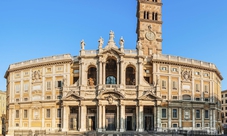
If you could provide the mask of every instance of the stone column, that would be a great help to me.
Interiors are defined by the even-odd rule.
[[[138,60],[141,62],[138,62],[138,75],[137,73],[138,77],[138,81],[137,82],[139,86],[142,82],[143,76],[143,71],[142,60]]]
[[[103,127],[103,131],[106,131],[106,126],[104,125],[106,125],[105,121],[106,121],[105,108],[105,104],[102,108],[103,116],[103,125],[102,123]]]
[[[120,63],[118,61],[117,63],[117,84],[118,86],[120,82],[120,78],[119,73],[120,73],[119,69],[120,65],[119,67]],[[122,77],[122,76],[121,75],[121,77]]]
[[[97,72],[98,77],[97,75],[98,81],[97,83],[100,85],[102,84],[102,62],[100,57],[99,60],[99,72]]]
[[[157,131],[161,131],[162,130],[161,127],[161,107],[157,107],[157,116],[156,114],[157,120]]]
[[[193,123],[192,121],[193,125],[194,126],[192,126],[194,130],[195,126],[195,109],[192,109],[192,115]]]
[[[209,123],[211,129],[213,126],[212,120],[213,114],[211,113],[213,113],[212,109],[209,111],[210,115],[209,117],[210,121],[210,125]]]
[[[98,112],[99,116],[98,121],[98,132],[102,132],[102,106],[103,105],[99,104]]]
[[[61,131],[65,132],[68,131],[68,121],[69,111],[69,107],[64,105],[63,110],[64,108],[64,112],[63,125],[63,130]]]
[[[125,130],[125,105],[121,104],[121,127],[120,125],[121,129],[120,127],[120,132],[124,132]]]
[[[136,105],[136,131],[139,131],[139,107],[140,106]]]
[[[80,130],[81,132],[86,131],[86,121],[87,123],[86,118],[87,113],[86,115],[87,112],[86,111],[86,106],[85,105],[81,105],[81,115],[80,113],[81,118],[80,125],[81,123],[80,128]]]
[[[103,63],[103,85],[107,84],[106,83],[106,63]]]
[[[216,110],[213,110],[213,119],[212,123],[213,121],[213,126],[211,127],[215,128],[216,121],[215,117],[216,119]]]
[[[171,108],[168,108],[168,128],[169,128],[173,127],[171,125],[172,114],[171,113]]]
[[[78,129],[77,127],[78,131],[79,131],[81,127],[81,106],[78,106]]]
[[[119,105],[116,105],[117,109],[117,127],[116,131],[119,131],[120,127],[119,129],[119,119],[120,121],[119,114]]]
[[[139,132],[143,132],[144,130],[144,128],[143,123],[144,125],[144,119],[143,121],[144,116],[143,113],[144,115],[143,110],[143,105],[139,105]]]
[[[121,76],[120,84],[123,85],[125,84],[125,75],[124,77],[125,73],[124,75],[124,69],[123,60],[121,60],[120,63],[120,78]]]
[[[183,109],[179,108],[179,127],[182,127],[182,110]]]
[[[157,108],[158,107],[154,106],[154,129],[156,129],[158,127],[157,122]]]
[[[202,126],[200,127],[204,128],[204,116],[205,118],[204,113],[204,109],[201,109],[202,113]]]

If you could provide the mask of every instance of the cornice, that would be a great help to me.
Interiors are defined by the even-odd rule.
[[[22,66],[10,69],[7,70],[7,72],[12,72],[20,70],[29,69],[37,67],[41,67],[50,65],[63,64],[68,63],[72,63],[72,59],[68,59],[66,60],[62,60],[52,61],[40,63],[36,63],[29,65]],[[7,74],[6,72],[5,79],[7,75]]]
[[[200,66],[195,64],[191,64],[182,62],[179,62],[167,60],[163,60],[153,59],[152,62],[155,63],[160,63],[169,64],[181,66],[195,68],[209,71],[214,72],[216,73],[221,80],[223,80],[223,78],[220,73],[218,69],[205,67],[206,66]]]

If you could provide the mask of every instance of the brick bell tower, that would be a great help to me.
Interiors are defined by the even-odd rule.
[[[137,27],[136,31],[137,35],[137,40],[140,40],[142,44],[143,48],[143,51],[144,55],[149,55],[147,56],[154,54],[162,54],[162,11],[162,4],[161,0],[136,0],[138,1],[137,8]]]

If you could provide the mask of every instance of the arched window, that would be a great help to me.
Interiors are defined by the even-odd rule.
[[[117,76],[117,63],[115,59],[113,58],[109,58],[106,62],[106,70],[105,68],[106,72],[106,84],[116,84],[118,79],[116,78]]]
[[[108,76],[106,79],[106,84],[116,84],[116,78],[113,76]]]
[[[189,95],[183,95],[183,100],[191,100],[191,96]]]
[[[96,85],[96,80],[97,82],[96,78],[97,74],[96,72],[96,68],[94,67],[90,67],[88,70],[87,78],[88,82],[89,87],[90,86],[92,86]]]
[[[158,20],[158,13],[152,12],[152,20]]]
[[[135,71],[133,67],[127,67],[126,70],[126,76],[125,81],[126,79],[126,85],[135,85],[136,84],[135,79]]]
[[[144,11],[144,19],[149,19],[149,12],[148,11]]]
[[[158,13],[155,13],[155,20],[158,20]]]

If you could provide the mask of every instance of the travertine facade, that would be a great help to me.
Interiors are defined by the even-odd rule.
[[[85,43],[82,39],[81,46],[80,55],[73,57],[68,54],[26,61],[10,65],[5,75],[7,82],[7,117],[8,135],[13,135],[15,130],[46,130],[47,132],[66,131],[82,131],[96,130],[100,132],[107,131],[118,131],[122,132],[132,130],[140,132],[147,130],[151,130],[164,131],[168,129],[199,130],[205,130],[213,133],[220,128],[221,119],[220,115],[221,111],[221,83],[222,77],[214,64],[175,56],[165,55],[162,54],[161,21],[161,8],[162,4],[160,0],[138,0],[138,23],[137,27],[138,41],[135,49],[129,50],[124,48],[124,38],[119,39],[119,45],[114,39],[114,32],[110,31],[108,43],[104,44],[102,37],[98,41],[98,49],[92,50],[85,50]]]
[[[3,131],[5,126],[4,125],[4,121],[6,113],[6,92],[0,90],[0,115],[1,119],[0,124],[0,134],[2,134],[2,129]]]
[[[225,128],[227,127],[227,90],[225,90],[221,92],[222,102],[222,125],[226,127]]]

